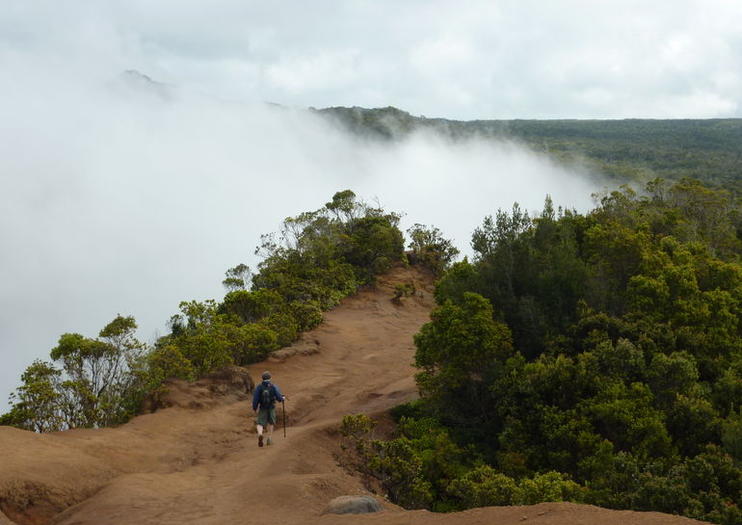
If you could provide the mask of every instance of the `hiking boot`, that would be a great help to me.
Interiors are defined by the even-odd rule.
[[[264,436],[260,435],[258,437],[258,445],[259,447],[263,447],[263,437]]]
[[[272,439],[273,438],[269,437],[267,439],[266,445],[270,446],[271,444],[272,446]]]

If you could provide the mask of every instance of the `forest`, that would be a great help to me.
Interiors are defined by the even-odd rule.
[[[371,109],[334,107],[314,111],[331,122],[366,140],[399,140],[417,131],[429,132],[455,140],[481,139],[515,141],[568,165],[580,165],[618,185],[628,183],[643,185],[656,178],[671,180],[694,178],[716,187],[721,187],[739,195],[742,189],[742,119],[707,119],[665,120],[643,119],[605,120],[489,120],[459,121],[436,118],[417,117],[393,107]]]
[[[450,511],[479,506],[525,504],[547,501],[574,501],[618,509],[655,510],[730,525],[742,523],[742,481],[742,275],[739,208],[730,194],[688,179],[673,183],[654,179],[640,194],[628,188],[602,195],[598,206],[587,214],[556,208],[548,197],[541,213],[532,217],[517,206],[485,219],[472,235],[473,259],[454,263],[443,272],[435,288],[436,308],[415,339],[420,401],[396,408],[397,436],[390,440],[372,439],[375,421],[363,415],[347,416],[342,426],[346,449],[354,452],[359,470],[378,481],[393,500],[406,507]]]

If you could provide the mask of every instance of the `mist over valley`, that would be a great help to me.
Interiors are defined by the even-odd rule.
[[[403,230],[417,222],[438,226],[466,255],[472,231],[488,215],[517,202],[527,210],[539,209],[548,193],[558,205],[585,211],[592,203],[591,194],[605,188],[605,180],[578,163],[561,163],[514,140],[480,135],[455,139],[434,129],[413,130],[392,140],[358,134],[319,112],[262,103],[227,102],[162,83],[130,70],[95,87],[74,83],[48,97],[46,85],[11,92],[13,103],[5,105],[0,159],[2,220],[0,239],[5,249],[0,265],[5,276],[0,297],[0,351],[4,366],[0,375],[0,398],[7,398],[25,367],[34,359],[45,359],[61,333],[77,332],[92,336],[117,313],[136,317],[141,339],[151,342],[166,330],[165,322],[176,312],[179,301],[222,297],[224,270],[241,262],[254,267],[258,261],[253,252],[262,234],[276,231],[284,217],[320,207],[337,191],[350,188],[362,198],[403,214]]]

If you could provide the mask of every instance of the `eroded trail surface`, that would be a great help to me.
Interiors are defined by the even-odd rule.
[[[412,336],[427,319],[433,303],[429,278],[412,269],[398,268],[382,279],[375,289],[362,291],[325,316],[324,324],[304,336],[299,353],[262,363],[250,368],[255,379],[267,368],[288,398],[289,425],[286,439],[280,429],[274,434],[274,446],[258,448],[250,402],[245,393],[219,391],[203,381],[196,385],[174,384],[170,392],[173,405],[114,429],[80,430],[41,435],[0,426],[0,525],[4,524],[5,515],[16,523],[104,524],[184,524],[278,523],[469,524],[497,523],[642,525],[699,523],[691,520],[654,513],[619,512],[571,504],[544,504],[531,507],[488,508],[438,516],[424,511],[407,512],[387,503],[385,512],[364,516],[321,515],[328,501],[339,495],[365,493],[359,480],[339,467],[334,457],[337,436],[332,432],[344,414],[384,410],[415,397]],[[413,281],[421,294],[395,305],[391,300],[394,284]]]

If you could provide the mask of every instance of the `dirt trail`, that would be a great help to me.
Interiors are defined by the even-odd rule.
[[[245,394],[216,395],[205,386],[173,386],[172,398],[176,406],[138,417],[117,429],[80,430],[40,435],[0,426],[0,510],[17,523],[102,524],[158,524],[297,523],[439,524],[530,523],[537,524],[674,525],[700,522],[654,513],[621,512],[570,504],[544,504],[535,506],[476,509],[458,514],[436,515],[423,511],[407,512],[387,503],[385,512],[370,516],[342,516],[320,515],[329,500],[339,495],[365,493],[359,480],[338,467],[332,453],[338,448],[332,432],[344,414],[385,410],[415,396],[412,336],[427,319],[433,303],[429,279],[411,269],[397,268],[380,281],[376,289],[362,291],[325,316],[325,323],[303,337],[318,353],[288,357],[283,362],[271,361],[250,367],[254,378],[267,367],[289,399],[290,425],[287,438],[276,432],[274,446],[257,448],[252,411]],[[390,302],[394,283],[414,281],[423,297],[406,298],[401,306]]]

